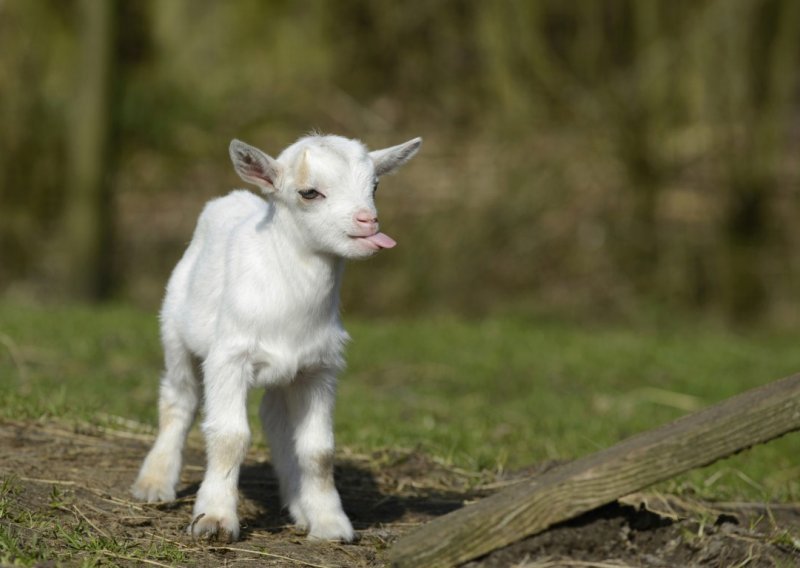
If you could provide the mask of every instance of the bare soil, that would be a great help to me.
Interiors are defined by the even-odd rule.
[[[279,505],[276,479],[262,449],[252,449],[242,470],[240,516],[243,526],[241,541],[228,545],[192,541],[185,532],[203,471],[202,446],[197,438],[190,439],[178,499],[170,504],[148,505],[132,501],[127,491],[152,440],[152,433],[136,424],[118,420],[103,426],[57,422],[0,422],[0,483],[7,482],[0,524],[26,551],[40,547],[52,551],[56,561],[44,565],[79,564],[90,558],[112,566],[154,565],[217,566],[382,566],[388,563],[388,549],[401,535],[435,517],[464,506],[525,476],[538,474],[547,464],[508,476],[460,471],[418,452],[381,451],[367,456],[340,450],[335,473],[345,508],[359,534],[354,544],[312,543],[292,527]],[[684,498],[644,494],[634,495],[469,563],[470,568],[507,566],[532,567],[571,566],[593,567],[636,566],[661,567],[684,566],[800,566],[800,506],[786,505],[704,503]],[[88,536],[113,546],[86,546]],[[78,543],[69,536],[75,534],[87,535]]]

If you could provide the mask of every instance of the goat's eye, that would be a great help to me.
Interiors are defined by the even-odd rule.
[[[314,189],[307,189],[298,191],[299,195],[306,200],[313,200],[323,196],[321,193]]]
[[[376,179],[373,184],[373,194],[376,193],[377,190],[379,185],[379,181]]]

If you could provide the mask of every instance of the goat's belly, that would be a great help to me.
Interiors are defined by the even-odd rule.
[[[252,356],[254,386],[275,386],[288,385],[296,378],[299,373],[310,373],[324,371],[338,373],[344,366],[343,347],[348,337],[346,333],[342,331],[330,337],[309,344],[297,345],[275,342],[268,344],[262,344],[257,352]]]

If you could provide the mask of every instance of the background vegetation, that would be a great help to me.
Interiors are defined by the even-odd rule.
[[[182,252],[204,201],[240,184],[227,162],[226,143],[235,135],[274,153],[311,128],[359,137],[375,148],[422,134],[425,150],[401,175],[384,183],[379,199],[384,228],[402,245],[397,250],[350,268],[344,294],[347,312],[367,314],[544,312],[581,317],[625,317],[651,310],[722,316],[731,321],[797,323],[800,298],[800,90],[800,4],[791,0],[616,0],[603,2],[414,0],[398,3],[357,0],[120,1],[0,0],[0,288],[7,297],[121,299],[152,309],[158,304],[166,276]]]
[[[339,448],[369,454],[386,448],[417,449],[479,481],[489,473],[583,455],[742,391],[800,370],[800,4],[794,0],[508,0],[496,1],[446,0],[235,0],[0,0],[0,421],[71,420],[77,423],[132,420],[154,425],[161,356],[155,315],[166,279],[188,242],[204,202],[242,184],[228,161],[227,144],[235,136],[275,154],[311,128],[360,138],[374,149],[423,135],[423,151],[395,178],[383,181],[378,197],[383,228],[400,246],[348,267],[343,290],[344,319],[353,337],[336,417]],[[800,497],[800,436],[792,435],[655,489],[705,498],[796,502]],[[16,529],[0,534],[0,560],[22,558],[15,548]],[[32,545],[28,563],[46,558]],[[794,525],[790,551],[799,548]]]

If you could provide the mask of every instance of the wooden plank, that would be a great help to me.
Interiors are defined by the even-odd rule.
[[[749,391],[650,431],[639,434],[609,448],[576,460],[421,526],[399,540],[390,553],[393,565],[399,567],[429,567],[452,566],[484,554],[653,484],[695,468],[700,467],[800,428],[800,373]]]

